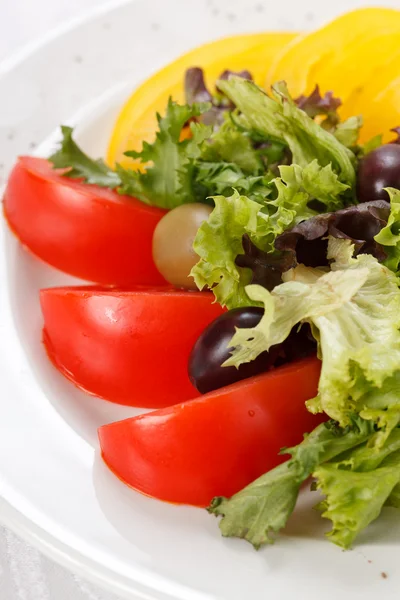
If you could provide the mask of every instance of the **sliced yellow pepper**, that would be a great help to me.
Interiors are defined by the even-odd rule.
[[[360,114],[363,114],[364,125],[361,131],[360,141],[365,142],[377,135],[382,133],[384,143],[394,140],[396,136],[390,130],[396,127],[400,126],[400,76],[395,77],[393,71],[388,70],[382,73],[383,77],[377,79],[372,85],[365,88],[364,93],[359,99],[358,106]],[[388,77],[393,77],[392,81],[388,81]]]
[[[400,37],[400,11],[392,9],[378,8],[367,8],[353,11],[339,17],[327,25],[292,42],[275,61],[267,76],[267,86],[279,80],[285,80],[293,97],[311,93],[317,83],[323,93],[331,89],[345,104],[349,95],[360,87],[372,76],[375,70],[380,68],[392,54]]]
[[[206,81],[211,89],[220,74],[226,69],[236,71],[249,70],[259,85],[264,85],[267,72],[278,53],[298,35],[294,33],[263,33],[240,35],[215,41],[190,51],[156,73],[135,90],[122,109],[118,117],[110,140],[107,157],[108,164],[113,167],[117,162],[128,168],[135,168],[135,161],[124,156],[126,150],[141,150],[143,141],[153,141],[157,127],[156,112],[163,114],[170,96],[179,103],[184,102],[184,74],[187,68],[197,66],[202,67],[205,71]]]

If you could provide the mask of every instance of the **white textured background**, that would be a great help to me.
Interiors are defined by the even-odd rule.
[[[0,527],[0,600],[118,600],[117,597],[97,589],[92,585],[83,581],[52,562],[19,539],[10,531]],[[101,0],[0,0],[0,60],[17,51],[20,47],[30,43],[61,23],[77,18],[86,13],[92,8],[101,4]]]

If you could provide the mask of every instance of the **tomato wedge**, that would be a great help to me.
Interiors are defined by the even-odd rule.
[[[138,284],[157,285],[166,283],[154,264],[152,257],[152,238],[155,227],[166,211],[146,205],[140,201],[94,185],[84,184],[60,175],[46,159],[21,156],[11,173],[4,196],[4,212],[10,226],[22,243],[45,262],[65,272],[81,278],[103,284],[119,284],[124,286]]]
[[[197,390],[192,386],[187,373],[188,358],[195,341],[208,324],[224,311],[218,304],[214,304],[212,293],[179,291],[171,288],[137,288],[130,291],[116,291],[87,286],[84,287],[42,289],[40,297],[44,320],[44,342],[51,360],[60,371],[80,388],[90,393],[114,402],[128,405],[153,408],[165,407],[198,396]]]
[[[202,506],[207,506],[215,495],[230,496],[287,458],[277,455],[281,448],[299,443],[304,433],[311,431],[323,418],[310,414],[305,407],[305,401],[316,395],[321,361],[312,357],[279,368],[266,374],[237,383],[207,394],[197,399],[168,408],[104,426],[98,430],[103,459],[108,466],[121,480],[142,493],[165,501]]]

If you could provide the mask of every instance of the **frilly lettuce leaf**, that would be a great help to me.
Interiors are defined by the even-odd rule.
[[[120,185],[120,179],[116,173],[106,165],[102,159],[93,160],[86,155],[76,143],[73,139],[73,128],[66,126],[61,126],[62,139],[59,148],[49,159],[53,164],[54,168],[66,168],[70,169],[64,175],[71,178],[83,179],[90,184],[96,184],[102,187],[107,187],[113,189]]]
[[[390,213],[387,224],[375,237],[375,241],[382,245],[386,251],[387,257],[384,264],[395,273],[399,272],[400,254],[400,190],[392,188],[385,188],[390,197]]]
[[[314,161],[304,168],[297,165],[280,166],[280,176],[269,183],[269,192],[275,195],[275,199],[269,199],[266,187],[268,183],[265,178],[253,179],[254,183],[249,190],[253,199],[240,195],[237,191],[229,198],[221,196],[214,197],[215,207],[208,220],[202,224],[195,239],[193,247],[201,259],[191,272],[199,289],[206,287],[212,289],[218,302],[222,305],[231,308],[253,304],[243,288],[251,282],[251,272],[238,266],[236,262],[237,257],[244,254],[242,241],[244,235],[248,235],[252,243],[259,249],[265,252],[275,252],[274,243],[276,238],[289,227],[316,214],[309,204],[311,200],[316,199],[330,211],[342,206],[342,195],[349,187],[340,182],[330,166],[321,167]],[[217,173],[217,177],[208,175],[206,179],[214,181],[214,185],[225,184],[223,174]],[[232,174],[231,185],[235,186]],[[253,200],[262,203],[257,205]],[[251,178],[246,181],[251,183]]]
[[[170,100],[164,117],[157,115],[159,130],[153,143],[144,142],[142,152],[128,151],[126,155],[142,161],[143,170],[126,169],[117,164],[115,171],[109,168],[101,159],[94,160],[87,156],[72,139],[72,129],[68,127],[61,127],[63,138],[59,150],[49,158],[55,167],[69,169],[63,174],[68,177],[79,178],[88,183],[116,189],[120,193],[138,198],[145,203],[169,209],[185,203],[199,201],[196,195],[196,184],[193,177],[192,163],[200,157],[205,140],[211,136],[212,128],[192,121],[190,125],[192,135],[191,139],[180,140],[182,129],[189,120],[204,113],[208,108],[208,104],[194,104],[190,106],[182,106]],[[207,200],[205,195],[200,201]]]
[[[242,236],[247,233],[256,244],[266,234],[268,227],[268,216],[260,211],[260,205],[235,191],[231,197],[217,196],[213,198],[215,207],[208,220],[201,225],[196,236],[193,247],[196,253],[200,256],[200,260],[190,272],[200,290],[206,287],[211,288],[217,300],[221,305],[231,307],[244,306],[252,304],[245,292],[245,286],[251,281],[251,270],[239,268],[235,262],[237,256],[243,253]]]
[[[125,155],[139,160],[146,166],[144,172],[124,169],[117,166],[117,172],[122,182],[119,192],[135,196],[145,202],[164,208],[171,209],[182,204],[196,201],[192,175],[190,169],[184,169],[191,161],[199,156],[201,147],[204,141],[211,135],[212,128],[195,123],[191,123],[192,138],[180,141],[181,132],[184,126],[191,118],[201,115],[210,107],[206,104],[180,105],[170,100],[164,117],[157,115],[159,130],[153,143],[144,142],[142,152],[132,151],[127,151]]]
[[[219,81],[218,86],[230,99],[237,106],[241,113],[237,118],[241,126],[265,136],[287,144],[292,152],[294,163],[304,167],[316,159],[321,166],[331,165],[341,182],[353,188],[355,181],[354,154],[347,148],[333,135],[319,125],[302,110],[298,108],[290,96],[285,83],[280,83],[272,87],[273,98],[269,97],[264,91],[252,82],[235,77],[231,77],[228,81]]]
[[[320,425],[297,446],[284,452],[292,455],[291,459],[265,474],[229,499],[220,497],[214,499],[209,508],[209,512],[221,517],[220,528],[223,535],[244,538],[256,547],[274,542],[275,534],[284,527],[295,506],[301,484],[311,475],[317,481],[312,489],[319,489],[326,497],[317,506],[323,517],[332,520],[333,528],[327,535],[332,542],[344,548],[349,548],[359,533],[378,517],[384,504],[400,508],[400,429],[394,429],[380,448],[375,442],[377,437],[373,424],[353,415],[350,425],[344,429],[332,421]]]
[[[291,459],[270,471],[229,499],[219,497],[214,499],[209,509],[210,513],[223,517],[220,522],[220,528],[223,536],[244,538],[256,548],[274,541],[274,534],[284,527],[295,506],[301,485],[313,472],[321,464],[360,444],[369,438],[373,430],[372,424],[356,418],[349,429],[343,430],[330,422],[319,426],[307,436],[300,445],[284,451],[292,455]]]
[[[313,475],[317,480],[317,487],[327,498],[317,506],[322,512],[322,516],[332,521],[332,530],[326,535],[336,544],[346,549],[350,547],[358,534],[380,515],[382,509],[400,480],[400,452],[398,451],[390,455],[379,467],[372,470],[361,472],[339,468],[334,464],[322,464],[314,471]]]
[[[383,444],[376,443],[380,433],[373,430],[367,444],[363,444],[349,451],[344,453],[339,457],[334,460],[335,468],[361,472],[367,472],[376,469],[382,464],[384,460],[392,454],[400,450],[400,429],[396,427],[389,435]]]
[[[245,176],[242,170],[234,163],[197,161],[188,167],[193,171],[194,183],[194,191],[199,202],[203,201],[207,197],[212,203],[212,197],[216,195],[230,196],[234,190],[250,199],[263,205],[272,192],[270,185],[272,178],[269,174],[257,175],[249,175]]]
[[[236,367],[255,358],[263,351],[284,340],[296,323],[309,322],[319,345],[319,353],[322,358],[322,367],[317,398],[307,403],[311,412],[324,412],[343,426],[348,425],[352,413],[369,407],[362,398],[372,390],[381,388],[387,379],[396,373],[400,364],[400,293],[396,276],[372,256],[364,254],[352,259],[353,247],[348,241],[329,238],[328,256],[333,262],[328,273],[321,269],[313,269],[299,266],[285,274],[285,282],[270,292],[259,286],[248,286],[246,292],[253,302],[263,302],[265,309],[264,316],[255,328],[237,330],[230,344],[234,348],[231,358],[224,364]]]
[[[210,125],[217,128],[224,123],[226,116],[234,107],[230,100],[217,89],[213,95],[206,86],[204,71],[201,67],[190,67],[185,73],[184,84],[186,104],[190,105],[201,102],[205,102],[210,103],[210,109],[198,117],[198,120],[206,125]],[[220,76],[220,79],[228,79],[232,74],[246,79],[252,79],[251,75],[248,71],[234,72],[225,69]]]
[[[254,147],[250,138],[233,127],[231,123],[227,121],[221,128],[210,137],[209,142],[204,148],[202,155],[202,160],[215,163],[220,162],[232,163],[238,166],[246,175],[262,174],[265,170],[260,155]]]
[[[309,96],[303,95],[295,99],[296,105],[306,113],[309,117],[313,119],[321,116],[325,117],[323,124],[324,128],[329,129],[337,125],[340,120],[337,110],[342,105],[342,101],[334,96],[332,91],[328,91],[322,96],[318,85],[317,84]]]
[[[333,133],[334,137],[344,146],[348,148],[352,148],[356,147],[363,121],[361,116],[352,116],[342,122],[337,124]]]

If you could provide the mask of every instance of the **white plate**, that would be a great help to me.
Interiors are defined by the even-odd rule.
[[[306,493],[278,544],[256,554],[245,542],[220,538],[216,520],[204,511],[186,507],[171,506],[140,496],[122,485],[103,465],[98,455],[96,429],[101,424],[134,414],[136,410],[117,406],[82,394],[55,371],[47,360],[40,341],[41,321],[37,292],[41,287],[75,281],[35,260],[2,227],[0,267],[0,485],[2,520],[53,558],[127,598],[147,600],[237,600],[305,598],[309,600],[371,599],[383,594],[386,599],[398,598],[400,579],[398,567],[400,525],[396,514],[388,508],[378,523],[369,528],[354,551],[345,554],[322,538],[326,526],[310,508],[315,500]],[[17,153],[28,152],[45,138],[37,152],[45,154],[54,143],[53,131],[60,122],[78,123],[79,139],[93,155],[102,155],[114,118],[123,98],[143,78],[190,47],[222,35],[266,29],[306,29],[350,8],[366,4],[361,1],[281,0],[148,0],[129,3],[121,2],[97,11],[88,19],[59,31],[0,67],[0,161],[3,180]]]

